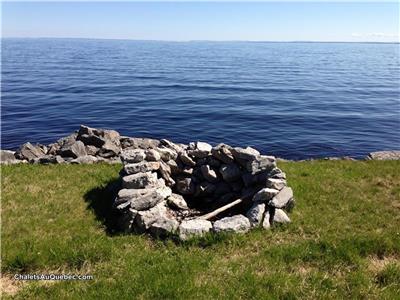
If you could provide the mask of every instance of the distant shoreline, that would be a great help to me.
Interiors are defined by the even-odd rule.
[[[40,39],[75,40],[89,40],[120,41],[143,42],[154,42],[177,43],[262,43],[267,43],[265,44],[274,43],[288,43],[303,44],[307,43],[312,44],[324,44],[322,43],[331,44],[400,44],[400,40],[398,41],[385,42],[383,41],[306,41],[266,41],[242,40],[175,40],[139,39],[115,38],[103,38],[81,37],[1,37],[1,39]]]

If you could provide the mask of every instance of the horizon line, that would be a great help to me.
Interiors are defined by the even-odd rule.
[[[7,36],[5,37],[1,36],[1,39],[70,39],[99,40],[134,41],[159,42],[173,42],[178,43],[201,42],[238,42],[261,43],[362,43],[385,44],[399,44],[400,40],[396,41],[342,41],[338,40],[334,41],[304,40],[210,40],[204,39],[182,40],[173,40],[151,39],[140,39],[118,38],[112,38],[90,37],[39,37],[19,37]]]

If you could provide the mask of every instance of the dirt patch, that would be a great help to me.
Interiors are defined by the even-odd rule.
[[[6,294],[12,296],[18,293],[18,291],[26,284],[22,281],[19,281],[14,279],[12,276],[3,274],[0,279],[1,285],[1,294]]]
[[[395,257],[393,256],[389,256],[381,258],[374,256],[368,258],[368,269],[375,274],[380,272],[388,265],[393,263],[395,264],[399,264],[400,266],[400,258]]]

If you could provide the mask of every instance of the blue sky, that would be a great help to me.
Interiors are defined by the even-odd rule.
[[[2,2],[2,37],[64,37],[163,40],[185,41],[190,40],[242,40],[265,41],[293,41],[297,40],[318,41],[377,41],[382,42],[399,41],[399,4],[395,2],[383,3],[337,2],[333,3],[311,2],[267,2],[259,3],[189,2],[78,2]]]

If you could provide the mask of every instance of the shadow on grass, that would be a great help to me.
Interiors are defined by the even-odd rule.
[[[109,180],[105,185],[93,189],[87,192],[84,196],[85,201],[88,203],[88,208],[94,211],[96,218],[105,226],[107,235],[116,235],[121,233],[118,226],[118,213],[113,207],[113,201],[118,192],[120,184],[120,179]]]

